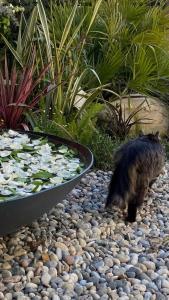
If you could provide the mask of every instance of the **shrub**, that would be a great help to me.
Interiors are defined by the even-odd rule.
[[[109,135],[104,133],[100,131],[97,131],[94,135],[92,141],[90,145],[88,145],[89,147],[92,151],[94,155],[94,166],[99,169],[105,170],[113,170],[113,154],[114,152],[121,143],[121,141],[117,139],[115,140],[112,139]]]
[[[115,102],[107,102],[106,100],[106,106],[105,104],[104,110],[102,110],[98,116],[98,122],[97,120],[98,127],[113,138],[118,138],[121,140],[123,140],[130,134],[132,127],[135,127],[137,134],[141,129],[141,125],[145,124],[149,124],[151,120],[150,118],[140,118],[138,117],[138,113],[144,109],[143,105],[146,101],[147,100],[143,100],[135,109],[130,109],[129,115],[127,116],[126,117],[125,110],[125,106],[123,106],[121,101]],[[128,103],[128,109],[130,106],[130,97]]]

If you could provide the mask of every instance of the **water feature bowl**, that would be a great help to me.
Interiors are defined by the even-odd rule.
[[[24,197],[20,197],[0,202],[0,236],[2,236],[16,231],[22,226],[29,225],[35,220],[40,217],[45,213],[49,212],[56,204],[63,201],[68,193],[79,183],[81,178],[86,174],[91,167],[93,163],[93,156],[89,149],[82,145],[75,142],[52,135],[41,133],[25,132],[31,138],[39,138],[43,137],[48,139],[48,141],[56,145],[64,145],[78,152],[78,155],[85,166],[82,172],[72,179],[54,187],[33,194],[29,196]]]

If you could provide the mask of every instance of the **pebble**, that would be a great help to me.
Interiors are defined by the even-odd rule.
[[[69,265],[73,265],[75,261],[75,260],[74,256],[69,255],[65,257],[65,262]]]
[[[117,256],[117,257],[121,263],[127,263],[129,260],[129,256],[120,254],[118,255]]]
[[[27,283],[25,287],[25,292],[28,293],[32,293],[36,292],[38,287],[37,284],[31,283]]]
[[[11,265],[7,262],[5,262],[6,263],[3,263],[1,268],[3,269],[1,270],[10,270],[11,269]]]
[[[13,296],[12,297],[12,293],[6,293],[5,296],[5,300],[12,300]],[[3,298],[2,297],[2,299],[3,299]]]
[[[130,262],[132,265],[136,265],[138,262],[138,254],[131,254],[130,257]]]
[[[151,300],[152,296],[152,293],[150,292],[145,292],[144,296],[144,300]]]
[[[60,300],[60,297],[57,295],[53,295],[52,298],[52,300]]]
[[[77,282],[74,289],[78,296],[82,295],[83,291],[84,290],[82,285],[78,283]]]
[[[163,279],[161,284],[162,288],[169,288],[169,280]]]
[[[41,281],[44,286],[48,287],[50,282],[51,278],[50,274],[46,273],[44,273],[41,278]]]
[[[70,280],[72,283],[76,283],[78,281],[78,277],[76,273],[71,273],[69,276]]]
[[[148,269],[155,270],[155,263],[150,261],[145,261],[144,264],[147,268]]]
[[[61,248],[57,248],[56,251],[57,256],[58,260],[62,260],[62,249]]]
[[[23,256],[27,254],[26,250],[25,250],[21,248],[22,249],[17,250],[14,252],[14,256],[17,257]]]
[[[55,248],[59,248],[64,251],[68,252],[68,248],[65,244],[60,242],[56,242],[55,244]]]
[[[145,292],[146,290],[146,286],[142,284],[136,284],[132,287],[136,290],[140,290],[138,291]]]
[[[12,277],[12,273],[11,272],[7,270],[3,270],[1,275],[2,275],[3,280],[5,278],[7,278]]]

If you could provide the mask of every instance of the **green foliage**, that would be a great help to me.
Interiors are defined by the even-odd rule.
[[[157,6],[150,6],[147,0],[110,0],[102,2],[96,21],[94,25],[92,39],[86,54],[88,64],[94,68],[103,84],[110,82],[113,89],[120,93],[126,93],[134,90],[146,94],[150,94],[153,92],[163,92],[167,90],[167,84],[169,77],[169,56],[168,33],[169,23],[168,12],[168,8],[164,6],[164,2]],[[88,82],[92,85],[96,82],[88,78]]]
[[[21,67],[27,62],[28,58],[32,55],[33,43],[37,19],[37,8],[34,8],[27,22],[26,23],[23,17],[24,16],[21,16],[18,33],[17,42],[16,48],[14,48],[13,43],[10,43],[7,38],[3,35],[2,36],[3,39],[18,63],[19,63]],[[37,50],[37,55],[38,57],[39,53]]]
[[[19,26],[19,22],[18,19],[23,9],[20,5],[16,6],[14,6],[11,4],[9,3],[4,2],[0,3],[0,33],[6,36],[6,38],[7,38],[13,42],[14,41],[18,26]],[[3,45],[2,40],[0,35],[0,44]]]
[[[35,7],[37,3],[37,1],[35,0],[9,0],[10,3],[15,6],[19,6],[21,5],[24,9],[24,14],[26,18],[28,18],[32,11]],[[44,5],[48,6],[49,2],[45,0],[43,1]]]
[[[169,142],[168,138],[165,139],[164,140],[163,138],[162,143],[165,149],[167,159],[169,159]]]
[[[97,131],[96,126],[96,124],[98,112],[100,112],[102,108],[102,104],[98,103],[93,103],[85,109],[79,117],[80,118],[74,118],[72,114],[69,121],[70,122],[66,122],[65,118],[62,117],[58,122],[58,118],[57,117],[55,122],[54,118],[51,122],[45,117],[45,113],[40,113],[39,115],[31,113],[27,114],[28,119],[32,126],[35,131],[44,131],[48,133],[52,133],[66,138],[71,139],[86,145],[90,145],[92,142],[93,138]]]
[[[58,129],[60,134],[68,137],[68,134],[75,140],[83,144],[90,144],[92,141],[93,135],[95,134],[96,130],[95,123],[96,125],[97,116],[98,112],[100,112],[102,108],[102,104],[97,103],[93,103],[87,107],[81,114],[78,119],[74,118],[71,119],[69,123],[64,122],[64,124],[58,124]]]
[[[46,102],[45,111],[48,117],[50,116],[52,123],[55,124],[56,131],[60,134],[79,141],[85,143],[90,140],[94,129],[94,119],[99,110],[101,105],[97,103],[99,97],[103,88],[99,83],[95,89],[92,88],[84,91],[82,89],[83,83],[88,73],[91,73],[93,77],[96,77],[98,82],[99,80],[95,71],[87,66],[82,68],[81,67],[87,39],[101,4],[102,0],[97,0],[88,14],[85,9],[79,12],[78,0],[73,6],[71,5],[64,6],[60,5],[52,5],[50,13],[47,14],[41,1],[39,0],[37,5],[42,33],[43,33],[43,43],[46,47],[47,58],[51,65],[49,79],[55,81],[56,88],[51,99],[50,106]],[[81,99],[83,103],[77,108],[77,98]],[[81,35],[82,28],[85,29],[84,35]],[[79,21],[76,23],[77,17]]]
[[[88,5],[83,1],[78,1],[79,5],[77,7],[77,1],[72,11],[72,2],[64,2],[64,5],[60,5],[55,1],[51,1],[50,11],[44,9],[41,1],[38,2],[39,13],[47,47],[47,55],[49,60],[58,63],[53,65],[53,69],[60,73],[59,61],[67,67],[59,80],[65,80],[65,75],[72,73],[72,83],[77,75],[77,68],[74,68],[74,62],[78,61],[78,71],[88,68],[94,72],[99,76],[93,76],[93,72],[88,72],[83,79],[83,88],[90,88],[98,85],[98,77],[103,85],[109,83],[112,89],[119,93],[125,93],[135,91],[146,94],[165,92],[167,89],[169,77],[169,56],[168,35],[169,21],[167,8],[165,6],[165,1],[161,1],[159,5],[152,4],[146,0],[127,0],[123,1],[117,0],[110,0],[106,1],[100,1],[97,8],[98,1],[87,1]],[[61,89],[59,89],[60,98],[62,96]],[[94,9],[97,13],[93,16]],[[64,46],[67,41],[67,47]],[[78,59],[80,52],[80,61]],[[53,59],[58,55],[57,59]]]
[[[112,140],[112,138],[108,135],[102,132],[98,132],[98,130],[93,137],[92,142],[89,146],[92,151],[94,155],[94,164],[96,168],[103,170],[113,170],[113,155],[117,148],[121,144],[120,140],[116,139],[117,140]]]
[[[25,16],[28,17],[36,5],[37,4],[37,0],[9,0],[10,3],[15,6],[19,6],[22,5],[22,8],[23,6],[25,12]],[[56,4],[60,4],[64,5],[63,4],[73,3],[76,1],[72,0],[73,1],[69,0],[52,0],[52,3]],[[50,0],[42,0],[43,6],[46,8],[44,9],[49,9],[50,4]]]

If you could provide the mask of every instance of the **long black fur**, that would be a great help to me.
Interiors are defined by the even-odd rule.
[[[111,180],[109,187],[109,192],[107,198],[105,207],[109,208],[113,206],[117,206],[124,210],[128,205],[128,214],[127,219],[129,222],[133,222],[136,220],[137,208],[142,205],[145,196],[149,188],[154,182],[161,172],[164,165],[165,159],[165,153],[159,139],[158,133],[154,134],[142,135],[135,139],[130,141],[122,146],[115,154],[115,168]]]

